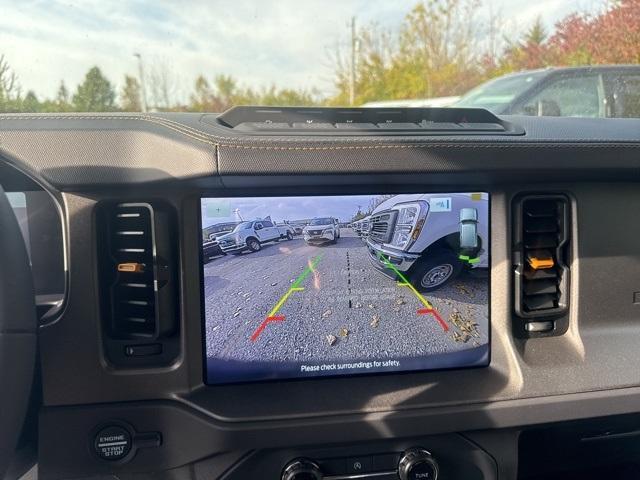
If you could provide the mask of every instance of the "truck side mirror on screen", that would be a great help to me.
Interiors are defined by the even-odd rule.
[[[464,208],[460,210],[460,221],[459,225],[460,233],[460,246],[461,250],[467,250],[476,249],[478,246],[478,236],[477,232],[478,218],[478,212],[476,208]]]

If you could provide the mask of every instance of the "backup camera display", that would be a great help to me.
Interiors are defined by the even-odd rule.
[[[205,382],[210,384],[483,366],[489,363],[489,200],[487,192],[281,197],[202,198],[201,202],[202,236],[202,280],[205,364]]]

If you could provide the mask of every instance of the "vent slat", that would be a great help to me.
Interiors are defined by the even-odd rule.
[[[549,294],[547,295],[540,295],[525,297],[523,300],[526,308],[530,311],[537,311],[553,309],[557,306],[556,301],[557,300],[556,295]]]
[[[563,276],[566,268],[560,264],[562,256],[563,242],[568,232],[564,231],[566,225],[567,199],[559,195],[532,195],[521,200],[519,211],[520,216],[515,245],[519,252],[517,268],[521,275],[515,278],[518,289],[516,310],[519,315],[526,318],[526,322],[537,322],[547,319],[550,315],[563,313],[566,307],[563,298],[564,281]],[[524,328],[524,332],[540,334],[543,330],[530,330]],[[556,331],[555,323],[551,320],[552,329],[543,331]]]
[[[553,248],[557,247],[558,243],[558,236],[555,234],[525,234],[525,238],[524,245],[525,249],[542,249]]]
[[[125,320],[126,320],[137,323],[146,323],[147,321],[147,319],[146,318],[138,317],[126,317]]]
[[[558,226],[556,217],[539,217],[537,218],[533,218],[525,222],[525,233],[554,233],[558,231]]]
[[[525,283],[524,287],[524,291],[525,295],[530,296],[545,294],[555,294],[557,291],[557,285],[555,281],[550,279],[548,280],[541,280],[529,281]]]
[[[112,211],[111,222],[113,236],[110,243],[112,247],[112,256],[117,263],[134,263],[146,266],[139,271],[119,271],[112,289],[112,329],[115,336],[125,338],[155,335],[156,329],[156,317],[155,294],[153,289],[154,279],[153,267],[154,263],[153,250],[153,217],[151,208],[143,204],[123,204],[118,206]]]
[[[543,200],[537,199],[535,200],[529,200],[529,204],[524,206],[524,212],[526,216],[533,217],[557,217],[557,204],[555,200]]]
[[[534,270],[528,267],[523,271],[523,276],[528,280],[532,280],[551,279],[549,278],[557,279],[558,275],[557,271],[553,267],[552,269],[548,269]]]

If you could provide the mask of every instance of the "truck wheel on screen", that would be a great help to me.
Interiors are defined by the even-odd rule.
[[[414,266],[410,276],[410,281],[419,291],[426,292],[434,291],[446,285],[455,279],[463,269],[463,265],[453,252],[445,250],[437,250],[430,252],[428,251],[424,253],[422,259]]]
[[[261,249],[261,245],[259,241],[257,239],[253,238],[249,238],[246,242],[248,247],[250,251],[255,252],[259,251]]]
[[[293,238],[293,237],[292,233],[288,231],[286,235],[287,240],[292,240]]]

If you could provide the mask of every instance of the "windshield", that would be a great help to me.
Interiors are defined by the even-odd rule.
[[[541,5],[520,0],[347,0],[331,2],[316,0],[244,0],[237,2],[210,1],[160,2],[156,1],[112,2],[53,0],[46,2],[0,0],[0,112],[221,112],[235,105],[432,107],[463,106],[533,115],[617,117],[640,117],[640,17],[638,0],[558,0]],[[590,66],[594,81],[566,81],[516,105],[510,103],[539,80],[544,87],[546,73],[584,75],[577,67]]]
[[[233,229],[233,232],[237,232],[241,230],[248,229],[250,229],[252,226],[253,222],[243,222],[239,224]]]
[[[331,218],[315,218],[317,219],[313,219],[310,223],[310,225],[314,226],[321,225],[328,225],[333,224],[333,219]]]
[[[524,74],[514,75],[495,79],[481,85],[473,89],[453,105],[456,107],[467,107],[486,108],[498,113],[504,107],[508,105],[517,97],[529,89],[542,77],[547,74],[543,71],[537,71]]]

